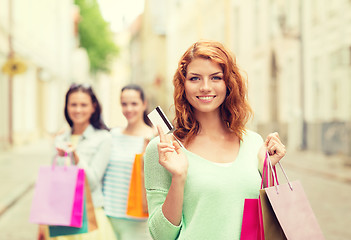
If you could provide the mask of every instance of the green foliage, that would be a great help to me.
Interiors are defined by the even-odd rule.
[[[103,72],[109,72],[109,64],[112,58],[118,54],[118,48],[115,44],[113,40],[113,36],[110,30],[107,22],[103,19],[98,5],[96,0],[75,0],[75,4],[80,7],[80,12],[81,18],[79,23],[79,27],[80,45],[87,50],[90,62],[90,70],[92,73]]]

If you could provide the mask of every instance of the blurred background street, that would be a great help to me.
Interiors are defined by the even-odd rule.
[[[34,183],[39,166],[50,162],[52,155],[52,138],[67,127],[63,112],[65,92],[72,83],[86,83],[92,85],[103,107],[103,117],[109,127],[124,126],[126,122],[122,115],[119,100],[121,87],[129,83],[137,83],[145,89],[149,110],[160,105],[169,118],[173,119],[173,75],[181,55],[191,44],[200,39],[219,40],[234,53],[239,67],[247,78],[249,86],[249,101],[254,111],[254,117],[247,126],[265,137],[268,133],[278,131],[289,152],[283,163],[291,180],[300,179],[322,228],[328,240],[351,240],[351,232],[351,164],[351,0],[323,1],[319,0],[125,0],[0,0],[0,196],[0,239],[9,240],[35,239],[37,226],[28,222],[29,211]]]

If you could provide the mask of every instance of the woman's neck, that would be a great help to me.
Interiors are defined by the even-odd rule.
[[[200,113],[196,114],[196,118],[197,120],[200,124],[200,130],[198,134],[201,135],[211,135],[226,134],[230,132],[226,125],[226,124],[221,118],[219,112],[217,112],[212,113]]]
[[[79,124],[74,124],[72,130],[72,134],[77,135],[82,135],[83,133],[89,125],[91,123],[87,122],[89,123]]]

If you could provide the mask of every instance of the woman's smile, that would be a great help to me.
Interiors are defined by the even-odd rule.
[[[198,99],[202,102],[207,103],[212,101],[216,96],[214,95],[207,95],[203,96],[197,96]]]
[[[225,99],[226,95],[226,85],[223,79],[223,71],[220,65],[217,63],[208,59],[196,58],[189,64],[187,70],[188,70],[185,83],[185,89],[186,97],[189,103],[194,107],[196,111],[203,112],[214,112],[219,111],[219,108]]]

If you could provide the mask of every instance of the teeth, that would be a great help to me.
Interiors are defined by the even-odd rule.
[[[199,99],[204,100],[209,100],[214,98],[212,97],[198,97]]]

